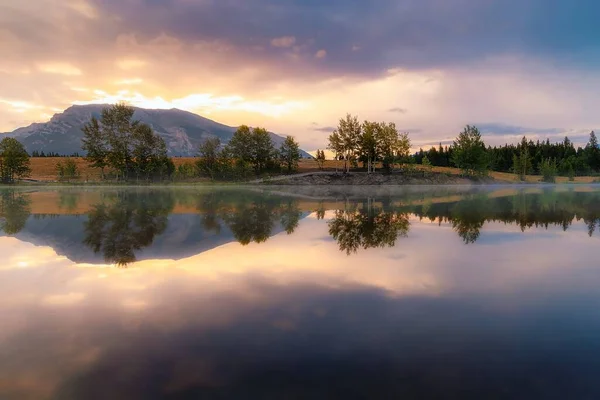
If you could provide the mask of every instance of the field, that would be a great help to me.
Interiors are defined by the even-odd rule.
[[[57,180],[56,164],[64,158],[31,158],[31,180],[49,182]],[[82,158],[74,158],[79,170],[81,176],[80,181],[99,181],[101,175],[99,170],[89,167],[88,163]],[[300,160],[298,172],[302,173],[306,172],[319,171],[318,163],[314,160]],[[496,180],[502,182],[510,183],[517,182],[517,176],[513,174],[500,172],[490,172],[490,176]],[[444,167],[432,167],[430,171],[441,173],[457,175],[461,173],[457,168]],[[337,168],[342,169],[344,165],[343,161],[337,161],[329,160],[325,162],[324,170],[333,171]],[[177,157],[172,159],[176,167],[185,163],[194,163],[196,158],[181,158]],[[592,183],[598,178],[592,177],[575,177],[575,183]],[[526,176],[526,181],[530,183],[541,182],[541,176]],[[563,177],[557,177],[557,182],[562,183],[567,183],[569,178]],[[418,168],[424,168],[421,166],[415,166]]]

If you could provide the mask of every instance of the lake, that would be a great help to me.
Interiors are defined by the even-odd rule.
[[[46,189],[0,189],[0,399],[229,399],[430,398],[459,399],[600,398],[600,231],[600,186],[388,187],[270,187]]]

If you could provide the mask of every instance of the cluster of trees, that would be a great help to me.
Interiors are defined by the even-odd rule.
[[[80,176],[80,172],[76,162],[73,158],[67,157],[64,161],[60,161],[56,164],[56,168],[57,176],[59,181],[65,181],[69,182],[72,180],[77,180]]]
[[[566,136],[562,142],[550,143],[549,139],[535,142],[524,137],[519,144],[507,144],[503,146],[486,147],[477,128],[473,126],[467,126],[450,146],[443,147],[441,144],[426,151],[420,149],[413,157],[416,164],[424,164],[424,158],[432,165],[444,167],[451,166],[459,167],[468,173],[477,173],[484,174],[488,170],[503,172],[515,173],[523,180],[526,175],[542,175],[545,181],[552,182],[556,175],[568,176],[572,178],[579,175],[588,175],[600,172],[600,149],[596,135],[592,130],[587,146],[576,148],[571,140]]]
[[[200,175],[213,179],[243,179],[253,175],[258,175],[270,171],[274,172],[283,170],[289,173],[298,169],[298,161],[301,157],[299,145],[292,136],[287,136],[278,150],[276,148],[270,134],[263,128],[251,128],[243,124],[235,132],[231,140],[224,147],[218,138],[211,138],[206,140],[200,145],[198,154],[199,158],[196,163],[197,170]]]
[[[87,154],[86,158],[90,163],[92,167],[101,169],[103,179],[105,175],[105,169],[109,168],[115,172],[117,179],[125,180],[132,179],[154,180],[167,178],[171,176],[175,169],[172,160],[168,157],[166,143],[149,125],[133,120],[134,108],[123,104],[117,104],[103,109],[100,121],[94,117],[83,128],[84,137],[82,141],[82,148]]]
[[[399,133],[394,123],[382,123],[366,121],[360,123],[357,117],[347,114],[345,118],[340,119],[338,126],[328,139],[328,148],[335,153],[335,159],[344,159],[344,168],[347,173],[351,164],[355,165],[361,161],[370,173],[375,170],[375,162],[381,162],[386,171],[391,172],[394,163],[405,159],[409,156],[410,146],[410,141],[407,133]]]

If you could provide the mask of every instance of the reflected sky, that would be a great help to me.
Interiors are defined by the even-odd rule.
[[[358,193],[254,192],[238,190],[226,192],[184,190],[171,194],[142,191],[135,193],[74,193],[78,200],[61,214],[56,202],[61,193],[4,192],[0,226],[23,227],[0,236],[0,398],[117,399],[146,398],[326,398],[336,397],[551,398],[596,397],[600,392],[595,373],[600,365],[599,314],[598,234],[590,236],[599,190],[593,186],[564,191],[510,188],[427,190],[369,195]],[[130,248],[137,260],[124,264],[106,261],[103,249],[97,254],[85,242],[85,226],[102,207],[102,237],[113,230],[119,239],[107,242],[120,244],[131,233],[153,236],[150,241],[136,239]],[[343,244],[356,239],[349,253]],[[339,225],[347,230],[341,244]]]

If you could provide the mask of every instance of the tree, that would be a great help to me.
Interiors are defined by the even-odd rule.
[[[524,181],[526,176],[533,168],[531,162],[531,158],[529,152],[529,146],[526,137],[524,136],[518,148],[519,152],[513,156],[513,171],[519,178],[519,180]]]
[[[337,172],[337,162],[339,159],[340,155],[342,155],[344,151],[342,143],[341,138],[337,130],[336,130],[329,136],[328,140],[328,144],[327,148],[333,152],[334,152],[335,158],[336,164],[335,162],[336,174]]]
[[[365,164],[366,162],[368,174],[374,170],[374,163],[378,158],[377,136],[378,132],[381,128],[381,125],[375,122],[364,121],[362,128],[362,132],[359,138],[359,159]]]
[[[274,164],[276,152],[273,142],[269,133],[264,128],[254,128],[251,130],[247,125],[242,125],[236,131],[227,146],[227,153],[236,160],[237,165],[239,170],[245,170],[247,165],[252,165],[256,174],[258,174]]]
[[[94,116],[83,128],[84,137],[82,141],[82,147],[87,153],[86,158],[94,167],[102,169],[102,175],[104,179],[104,168],[109,167],[116,171],[121,179],[127,179],[132,177],[150,179],[154,177],[160,177],[171,176],[175,168],[172,160],[168,157],[166,144],[162,138],[148,125],[132,119],[136,109],[124,104],[116,104],[102,110],[100,122]]]
[[[432,165],[427,156],[424,156],[422,160],[422,164],[425,169],[429,171],[432,169]]]
[[[13,183],[16,178],[22,178],[30,175],[30,161],[29,156],[23,145],[16,139],[7,137],[0,141],[0,182],[5,183]]]
[[[250,143],[252,139],[252,133],[249,127],[245,125],[241,125],[243,126],[238,127],[233,136],[227,145],[231,156],[240,162],[246,163],[250,163],[252,159],[252,150],[250,147]]]
[[[391,172],[393,165],[397,158],[404,158],[409,155],[410,147],[410,140],[407,133],[399,134],[394,123],[380,123],[380,129],[377,130],[376,137],[378,152],[382,158],[384,168],[387,172]]]
[[[539,168],[542,175],[542,181],[549,183],[555,183],[556,179],[555,180],[557,169],[556,160],[552,159],[546,159],[541,162],[541,164]]]
[[[139,122],[137,121],[132,121],[133,115],[135,111],[133,107],[128,106],[124,104],[117,104],[110,107],[103,109],[101,119],[101,128],[104,140],[109,150],[107,153],[107,159],[109,166],[118,171],[123,179],[127,179],[131,170],[133,169],[133,156],[131,150],[131,137]]]
[[[453,155],[453,163],[467,175],[486,175],[489,162],[485,146],[481,137],[479,130],[474,126],[467,125],[454,142],[453,145],[454,150]]]
[[[251,161],[254,166],[255,172],[257,175],[273,165],[276,154],[275,146],[268,132],[263,128],[253,128],[249,146],[251,150]]]
[[[344,163],[346,172],[349,172],[350,165],[349,163],[357,151],[362,129],[357,117],[347,114],[345,118],[340,119],[338,126],[335,132],[338,136],[339,143],[336,145],[343,155],[345,163]]]
[[[287,136],[284,142],[281,146],[279,152],[282,164],[286,167],[287,171],[290,172],[298,169],[298,162],[300,158],[300,152],[299,145],[292,136]]]
[[[320,170],[322,170],[326,159],[325,154],[323,150],[317,150],[316,156],[316,160]]]
[[[131,145],[132,149],[131,153],[133,157],[133,168],[136,174],[137,180],[141,177],[147,179],[158,176],[162,177],[166,174],[170,175],[168,172],[169,168],[168,163],[170,160],[167,156],[166,144],[162,138],[152,130],[152,128],[145,124],[139,123],[134,126],[131,139],[132,143]]]
[[[219,149],[221,143],[219,138],[215,137],[206,139],[199,147],[198,151],[199,159],[196,164],[197,167],[201,174],[209,176],[213,181],[218,171]]]
[[[91,168],[97,168],[101,169],[101,176],[103,180],[105,176],[104,171],[107,166],[107,145],[106,140],[103,136],[98,120],[93,116],[91,119],[82,129],[84,136],[82,140],[82,148],[87,154],[85,158],[90,164]],[[40,156],[44,157],[43,152]]]
[[[590,132],[590,138],[587,145],[585,149],[588,161],[588,163],[592,170],[597,171],[600,169],[600,149],[598,145],[598,141],[594,131]]]
[[[72,158],[68,157],[63,161],[59,161],[56,165],[56,169],[59,182],[65,180],[69,182],[74,179],[78,179],[80,174],[79,175],[79,170],[76,163]]]

